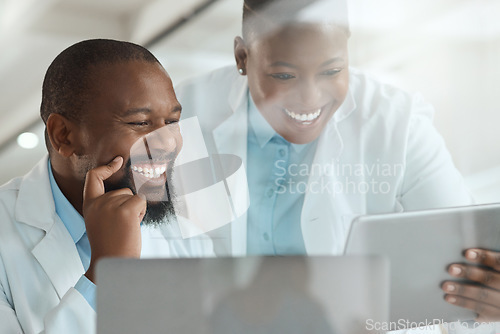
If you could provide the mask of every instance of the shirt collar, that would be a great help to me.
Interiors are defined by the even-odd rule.
[[[261,149],[273,138],[277,140],[290,145],[295,152],[299,153],[310,144],[296,144],[290,143],[277,133],[262,115],[254,103],[250,93],[248,93],[248,100],[249,122],[250,126],[254,132],[256,139]]]
[[[251,127],[255,134],[258,143],[261,149],[277,134],[271,126],[265,119],[255,105],[252,98],[248,92],[248,103],[249,119],[249,123]]]
[[[80,240],[86,231],[84,219],[79,213],[72,205],[63,194],[55,181],[51,167],[50,159],[48,159],[48,168],[50,183],[55,205],[56,212],[70,234],[75,244]]]

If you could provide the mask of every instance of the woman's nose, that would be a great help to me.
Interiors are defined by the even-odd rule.
[[[159,150],[163,151],[169,154],[174,152],[178,153],[182,144],[182,138],[180,133],[180,129],[178,123],[172,123],[163,126],[149,133],[145,138],[148,146],[150,150],[158,151]]]
[[[303,107],[310,108],[317,108],[321,100],[321,89],[318,83],[312,78],[305,78],[300,81],[299,85],[299,89],[298,96],[300,96],[300,102]]]

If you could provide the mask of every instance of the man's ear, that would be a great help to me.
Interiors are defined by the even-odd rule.
[[[77,148],[78,142],[78,134],[79,128],[76,123],[72,121],[60,114],[52,113],[47,120],[46,125],[46,130],[51,144],[54,151],[58,152],[62,156],[69,157],[79,149]]]
[[[239,36],[235,38],[234,43],[234,54],[238,70],[240,74],[245,75],[246,75],[247,71],[247,66],[248,50],[243,39]]]

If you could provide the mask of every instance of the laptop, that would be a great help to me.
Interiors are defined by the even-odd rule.
[[[291,257],[208,258],[204,259],[126,259],[110,258],[101,260],[97,267],[97,333],[184,333],[188,334],[259,333],[363,333],[375,323],[387,322],[389,295],[389,264],[383,257]]]
[[[461,321],[470,321],[477,315],[472,311],[452,305],[444,301],[444,293],[441,289],[441,282],[455,279],[446,272],[450,263],[464,263],[463,250],[470,248],[480,248],[500,250],[500,204],[490,204],[402,213],[366,216],[359,217],[353,221],[346,245],[345,255],[381,255],[390,258],[391,278],[390,322],[402,324],[407,327],[418,327],[422,324]]]

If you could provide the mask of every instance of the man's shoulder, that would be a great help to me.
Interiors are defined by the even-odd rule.
[[[6,183],[0,186],[0,203],[2,203],[1,207],[3,207],[3,209],[7,208],[11,205],[8,204],[12,204],[14,203],[19,191],[20,186],[22,182],[23,177],[17,177],[13,179],[12,179]]]
[[[24,204],[30,203],[44,209],[45,203],[47,199],[47,190],[48,188],[50,193],[50,187],[47,166],[47,157],[45,157],[26,174],[12,179],[0,187],[0,215],[12,214],[14,211],[18,201]]]

